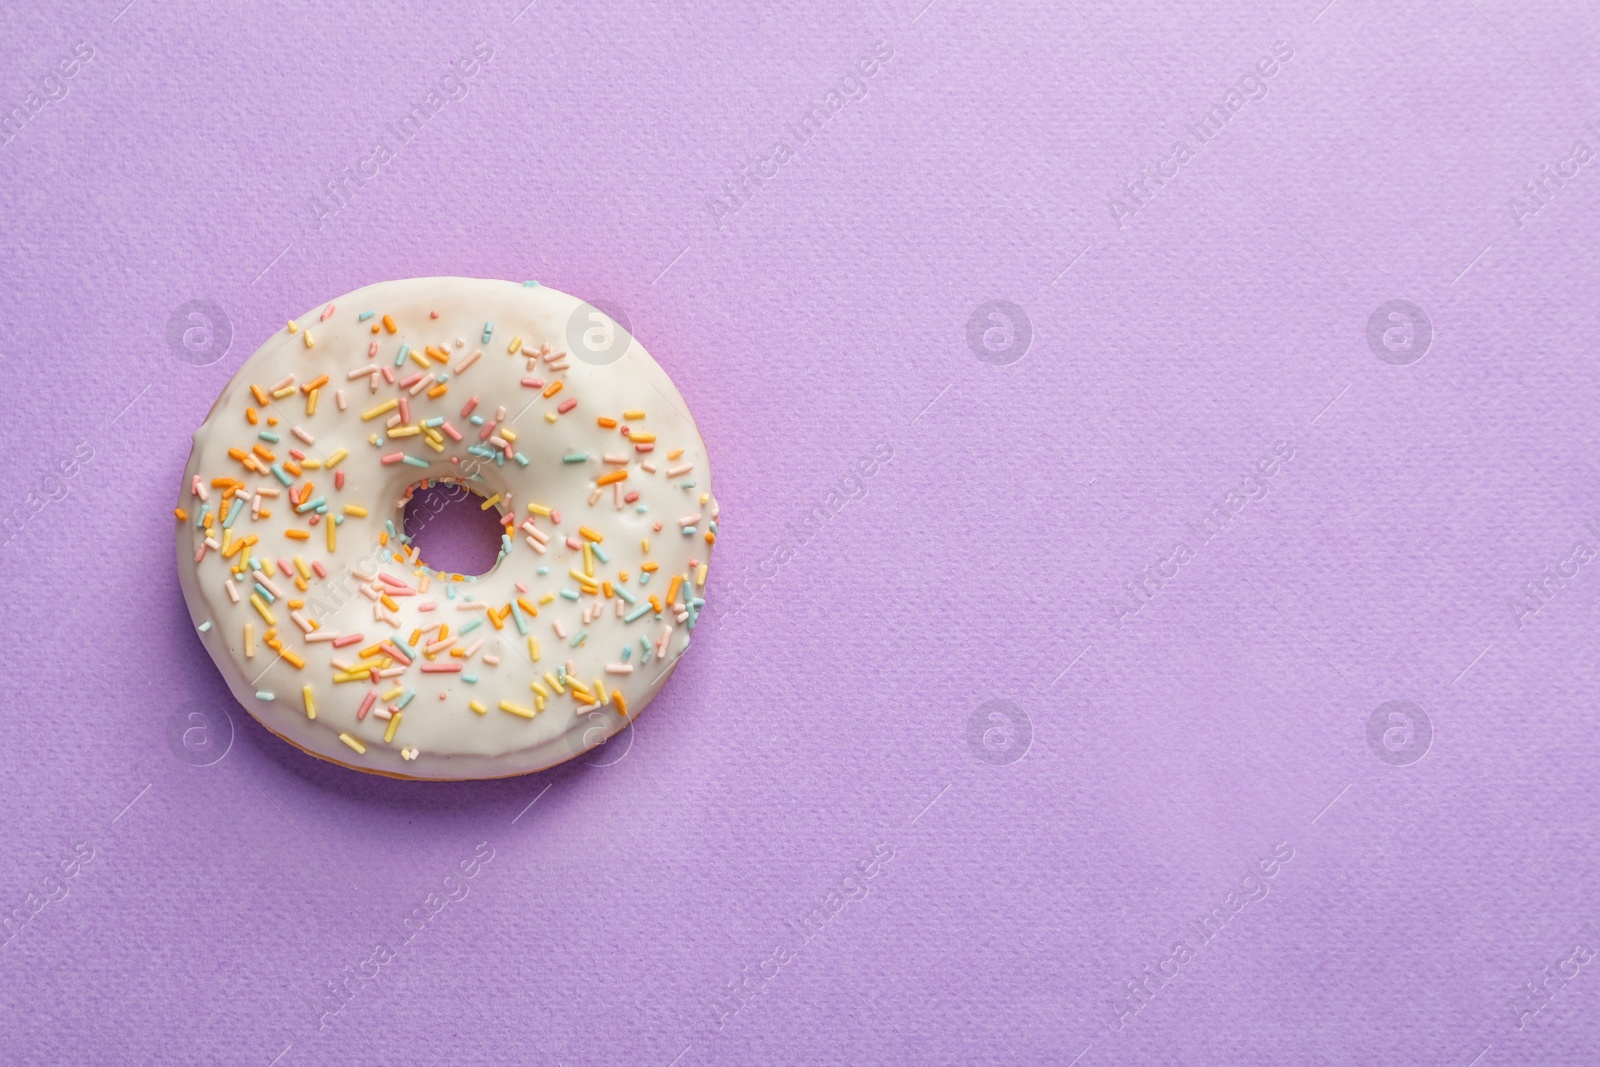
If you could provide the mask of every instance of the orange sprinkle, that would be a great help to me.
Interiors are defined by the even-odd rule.
[[[648,598],[651,605],[656,613],[661,613],[663,610],[663,606],[657,597],[652,594]]]
[[[269,426],[277,426],[279,421],[276,415],[269,414],[267,422]]]
[[[308,531],[296,529],[289,529],[285,531],[285,536],[298,540],[309,540],[311,535]]]
[[[682,582],[682,575],[674,574],[671,580],[666,597],[666,602],[670,604],[675,601]]]
[[[596,486],[603,486],[623,481],[627,479],[629,473],[626,469],[609,472],[598,477],[596,480]]]
[[[668,460],[675,460],[682,456],[685,451],[681,448],[668,452]]]
[[[599,543],[603,541],[603,536],[597,532],[585,526],[580,526],[579,531],[581,537],[589,542]]]
[[[659,564],[653,561],[649,561],[641,565],[641,570],[647,573],[655,573],[659,568]]]
[[[297,669],[303,669],[305,665],[305,661],[291,649],[287,648],[280,648],[279,650],[283,658],[290,663]]]
[[[258,405],[265,407],[269,404],[269,398],[265,392],[259,385],[252,383],[249,387],[252,394],[256,400]]]
[[[174,509],[175,518],[181,521],[187,521],[188,515],[184,508],[179,507]]]
[[[429,398],[437,398],[445,394],[448,390],[448,386],[442,383],[426,391]]]
[[[380,545],[385,546],[387,545],[388,537],[387,531],[380,531],[379,537]]]
[[[537,609],[531,605],[522,597],[518,597],[516,602],[519,607],[531,617],[536,617],[538,613]]]
[[[259,416],[255,408],[248,406],[246,413],[247,422],[256,426],[259,422]]]
[[[616,420],[612,418],[602,416],[598,418],[597,422],[600,427],[609,429],[614,428],[618,425]]]
[[[328,374],[324,374],[310,382],[305,383],[300,386],[302,392],[308,394],[324,385],[328,384],[329,380]]]
[[[562,389],[564,385],[564,381],[557,380],[544,389],[542,395],[546,398],[552,397]]]
[[[704,535],[705,540],[707,544],[714,544],[716,535],[714,531],[707,530]]]
[[[624,718],[627,718],[628,713],[625,699],[621,690],[613,688],[611,691],[612,700]]]
[[[394,320],[391,315],[385,314],[381,320],[384,327],[388,332],[392,334],[397,332],[397,327]]]
[[[291,460],[283,462],[283,467],[286,472],[295,477],[299,477],[303,473],[298,463]]]
[[[275,454],[269,450],[263,445],[258,443],[253,446],[252,451],[263,459],[270,463],[276,460]]]

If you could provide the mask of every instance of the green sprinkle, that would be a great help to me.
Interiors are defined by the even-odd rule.
[[[579,463],[586,462],[589,457],[587,453],[569,453],[563,456],[563,463]]]

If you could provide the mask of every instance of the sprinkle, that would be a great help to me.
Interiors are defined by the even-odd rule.
[[[510,702],[506,700],[501,700],[498,705],[500,710],[528,719],[534,718],[537,713],[536,711]]]
[[[257,690],[255,696],[259,699],[264,701],[271,702],[275,700],[275,692],[264,690]]]
[[[399,400],[392,398],[373,407],[362,413],[361,418],[365,421],[369,421],[397,408],[399,405]]]
[[[587,453],[568,453],[563,456],[563,463],[579,463],[586,462],[589,457]]]
[[[339,735],[339,739],[359,754],[365,755],[366,750],[366,746],[359,740],[347,733],[341,732]],[[389,317],[385,316],[386,323]]]
[[[609,472],[600,476],[596,480],[596,486],[602,486],[622,482],[628,478],[629,472],[626,470],[618,470]]]
[[[303,706],[308,719],[315,720],[316,716],[316,710],[314,696],[312,686],[306,684],[302,689]]]
[[[403,717],[399,711],[395,711],[392,715],[390,719],[384,735],[384,743],[391,743]]]
[[[198,632],[204,633],[209,631],[212,627],[212,623],[211,620],[206,620],[197,627]]]
[[[388,333],[393,334],[397,332],[397,327],[394,320],[389,314],[384,314],[381,320],[384,327]]]

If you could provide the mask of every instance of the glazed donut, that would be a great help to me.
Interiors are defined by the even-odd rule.
[[[363,771],[424,780],[489,778],[539,771],[598,745],[642,711],[680,662],[701,610],[718,515],[704,441],[670,377],[628,333],[587,303],[539,284],[460,278],[422,278],[369,285],[291,321],[244,362],[195,433],[175,512],[178,572],[194,628],[238,700],[270,731],[315,756]],[[501,517],[499,560],[481,577],[430,568],[405,532],[403,509],[417,488],[443,483],[474,494]]]

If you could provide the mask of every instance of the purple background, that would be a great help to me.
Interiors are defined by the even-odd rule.
[[[1579,942],[1598,950],[1595,734],[1600,577],[1592,563],[1533,601],[1524,586],[1599,538],[1596,351],[1600,159],[1533,202],[1524,185],[1600,139],[1600,8],[1474,0],[1112,4],[572,2],[540,0],[401,7],[100,1],[7,6],[0,18],[0,112],[13,108],[81,40],[95,53],[0,151],[0,366],[11,411],[0,423],[1,510],[22,525],[1,547],[0,905],[28,917],[0,952],[0,1058],[9,1063],[602,1063],[1577,1064],[1600,1058],[1600,964],[1546,980]],[[512,781],[435,785],[379,780],[316,762],[270,737],[232,701],[191,630],[173,570],[171,517],[190,432],[243,359],[288,317],[373,280],[433,274],[535,279],[620,309],[690,402],[713,452],[722,518],[708,626],[641,725],[587,762]],[[1134,615],[1125,591],[1281,440],[1294,451],[1251,501]],[[1294,56],[1135,213],[1126,190],[1281,39]],[[1126,991],[1281,842],[1294,857],[1136,1013]],[[375,175],[324,193],[478,41],[494,55]],[[480,841],[494,856],[372,979],[348,977]],[[1423,358],[1402,367],[1376,357],[1367,318],[1392,298],[1419,304],[1433,327]],[[1031,345],[1006,366],[968,342],[968,317],[987,300],[1013,301],[1032,324]],[[1389,763],[1367,737],[1375,709],[1412,700],[1433,727],[1424,759]],[[212,299],[231,323],[231,345],[204,367],[166,335],[175,310]],[[881,40],[894,54],[808,143],[787,130]],[[790,928],[881,846],[895,855],[808,941]],[[876,445],[894,456],[802,544],[783,542]],[[719,223],[708,203],[782,138],[794,155]],[[78,842],[94,854],[37,913],[27,901]],[[1027,726],[982,736],[989,700],[1011,701]],[[174,741],[194,709],[234,728]],[[82,441],[95,453],[62,484],[48,473]],[[338,981],[354,992],[335,1016],[314,1005]]]

